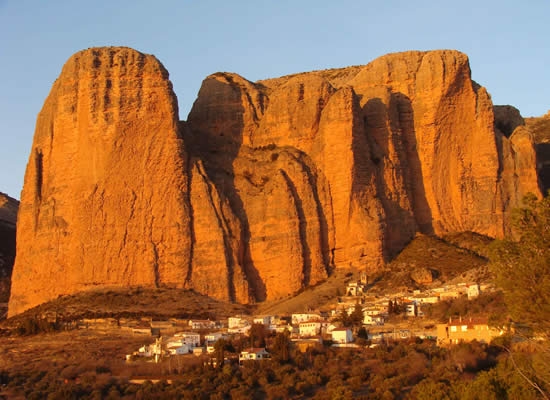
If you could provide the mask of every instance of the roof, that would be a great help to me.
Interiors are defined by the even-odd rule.
[[[336,328],[331,331],[333,332],[338,332],[351,331],[351,328]]]
[[[244,350],[240,352],[243,353],[253,353],[266,352],[266,349],[264,348],[249,348]]]
[[[488,325],[488,318],[484,317],[480,317],[474,318],[468,317],[470,318],[465,318],[457,319],[449,321],[448,325],[451,326],[475,325]]]

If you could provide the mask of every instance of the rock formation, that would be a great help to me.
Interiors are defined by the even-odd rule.
[[[98,48],[77,53],[66,63],[38,118],[35,137],[25,179],[18,230],[18,251],[9,310],[10,316],[56,296],[105,285],[182,285],[221,299],[242,302],[281,298],[326,278],[333,267],[351,266],[374,270],[397,254],[418,232],[439,234],[465,230],[501,237],[507,232],[506,216],[526,191],[538,192],[532,137],[522,131],[507,137],[495,127],[495,112],[488,92],[471,80],[467,56],[455,51],[411,52],[386,55],[364,66],[305,73],[252,83],[233,73],[216,73],[205,79],[187,121],[177,121],[177,103],[166,71],[155,58],[124,48]]]
[[[10,316],[56,296],[105,285],[173,284],[183,287],[190,262],[191,245],[186,157],[178,129],[178,109],[167,71],[155,58],[125,48],[102,48],[82,51],[69,59],[55,83],[38,117],[33,145],[25,177],[18,223],[17,259],[14,267],[9,312]]]
[[[534,138],[536,146],[537,160],[537,170],[542,190],[546,194],[550,189],[550,111],[543,116],[527,118],[525,122],[527,128]]]
[[[525,125],[525,121],[518,109],[512,106],[508,105],[494,105],[495,123],[495,127],[503,134],[507,137],[510,137],[511,135],[517,127]]]
[[[19,202],[4,193],[0,192],[0,303],[7,303],[9,298],[12,270],[15,256],[16,225]],[[0,309],[0,319],[4,312]]]

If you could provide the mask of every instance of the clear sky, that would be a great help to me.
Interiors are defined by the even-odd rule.
[[[124,45],[157,56],[169,71],[179,103],[181,119],[186,119],[202,81],[209,74],[220,71],[235,72],[252,81],[303,71],[365,64],[386,53],[406,50],[457,49],[469,55],[474,80],[487,88],[495,104],[511,104],[519,108],[524,116],[544,115],[550,107],[550,0],[469,0],[457,1],[411,0],[405,1],[329,0],[102,0],[86,1],[64,0],[0,0],[0,191],[19,198],[37,115],[64,63],[74,53],[89,46]]]

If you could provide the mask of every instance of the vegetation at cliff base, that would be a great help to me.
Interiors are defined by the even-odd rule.
[[[538,201],[534,195],[529,195],[524,198],[525,207],[516,210],[512,216],[514,231],[519,240],[501,240],[494,243],[492,258],[492,270],[495,276],[496,282],[504,291],[506,301],[511,315],[514,320],[528,325],[539,334],[547,336],[550,331],[550,195]]]
[[[302,352],[292,344],[286,334],[278,334],[271,343],[272,359],[260,362],[250,361],[240,366],[236,363],[216,364],[191,356],[182,364],[173,359],[165,359],[159,364],[144,363],[116,364],[108,367],[100,363],[94,365],[92,360],[69,359],[51,366],[48,370],[26,369],[0,371],[0,379],[6,393],[22,395],[29,399],[93,399],[97,398],[124,399],[296,399],[302,398],[327,399],[494,399],[510,398],[537,399],[537,391],[516,374],[507,354],[501,347],[478,343],[463,344],[450,348],[440,348],[431,340],[412,339],[405,341],[384,343],[374,348],[365,347],[341,349],[315,345]],[[132,383],[129,376],[139,374],[146,381],[141,384]],[[230,355],[229,347],[238,349],[239,343],[226,343],[225,356]]]
[[[494,243],[491,258],[492,262],[491,266],[496,282],[503,290],[510,317],[513,334],[509,342],[504,346],[509,353],[509,358],[517,373],[545,398],[550,398],[550,319],[550,195],[539,200],[531,194],[524,197],[524,207],[514,211],[513,218],[514,233],[517,240],[501,240]],[[520,359],[523,365],[517,365]]]

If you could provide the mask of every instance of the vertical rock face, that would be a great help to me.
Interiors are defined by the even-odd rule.
[[[550,111],[543,116],[527,118],[526,121],[526,126],[533,136],[536,144],[537,162],[537,171],[542,189],[545,194],[550,190]]]
[[[7,303],[9,298],[11,282],[12,269],[15,258],[16,228],[17,214],[19,205],[18,201],[5,194],[0,191],[0,303]],[[0,309],[0,319],[4,315],[5,311]]]
[[[205,162],[207,173],[215,181],[220,176],[219,189],[229,195],[230,201],[248,233],[244,240],[254,242],[257,230],[251,224],[257,213],[246,186],[238,185],[240,174],[257,183],[271,179],[274,173],[258,176],[260,167],[243,169],[244,161],[260,151],[277,154],[290,149],[301,153],[316,181],[309,198],[318,199],[305,208],[317,207],[323,227],[321,239],[312,246],[323,256],[319,259],[326,269],[332,266],[352,265],[364,268],[374,268],[401,250],[418,232],[440,234],[452,231],[473,231],[492,236],[503,236],[506,232],[506,215],[528,191],[538,193],[533,145],[528,136],[517,134],[515,138],[505,138],[497,127],[513,124],[520,117],[508,109],[496,108],[497,122],[491,100],[485,89],[471,81],[468,57],[457,51],[391,53],[365,66],[307,73],[252,83],[234,74],[216,74],[206,79],[189,118],[189,141],[202,144],[192,148]],[[298,251],[302,246],[294,246],[296,254],[288,253],[283,258],[301,270],[304,263]],[[262,257],[254,256],[254,264],[261,274],[264,269]],[[293,232],[279,217],[280,231]],[[275,189],[285,191],[284,185],[277,184]],[[260,212],[259,221],[265,221],[265,213]],[[276,162],[270,162],[270,168],[276,168]],[[271,188],[268,198],[275,198]],[[293,241],[305,243],[297,236]],[[276,204],[286,204],[281,198]],[[302,203],[304,195],[297,196]]]
[[[382,154],[382,168],[388,198],[400,198],[399,211],[408,209],[405,197],[409,200],[420,231],[439,233],[469,230],[493,236],[503,235],[503,216],[507,205],[500,187],[502,165],[499,159],[498,138],[495,133],[493,107],[487,92],[471,80],[468,60],[464,54],[454,51],[394,53],[374,61],[356,75],[350,83],[360,96],[368,127],[374,129],[371,134],[367,129],[367,135],[374,140]],[[391,184],[390,176],[397,176],[397,187]],[[385,122],[386,128],[380,133],[380,126]],[[379,118],[385,109],[387,117]],[[408,177],[401,171],[408,171]],[[395,203],[388,207],[395,209]]]
[[[539,194],[532,135],[521,127],[520,117],[508,109],[494,109],[487,91],[471,80],[467,56],[455,51],[411,52],[386,55],[365,66],[304,73],[252,83],[236,74],[219,73],[206,77],[187,121],[178,121],[176,100],[165,70],[156,59],[123,47],[86,50],[73,56],[65,66],[39,116],[22,197],[18,234],[18,252],[9,311],[12,315],[55,296],[101,285],[182,285],[221,299],[242,302],[281,298],[326,278],[333,267],[350,266],[374,270],[398,253],[418,232],[438,234],[466,230],[499,237],[507,232],[506,216],[528,190]]]
[[[155,58],[127,48],[102,48],[83,51],[75,55],[67,62],[52,89],[39,115],[22,194],[19,221],[17,259],[13,275],[9,314],[14,314],[61,294],[71,293],[100,285],[183,285],[190,264],[191,244],[187,190],[186,158],[179,133],[177,104],[166,70]]]

